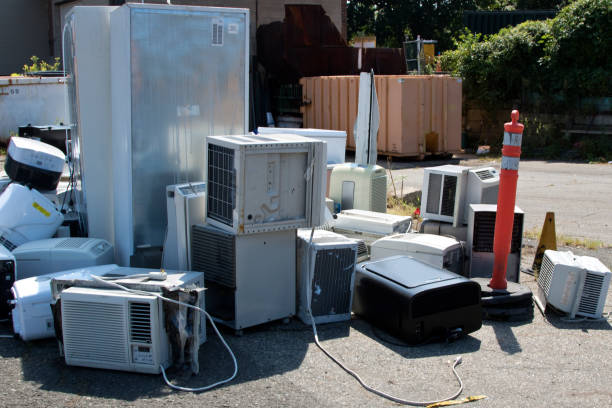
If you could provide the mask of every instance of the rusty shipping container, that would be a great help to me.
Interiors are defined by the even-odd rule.
[[[462,88],[461,79],[445,75],[422,76],[400,75],[375,75],[375,81],[380,113],[380,123],[378,137],[378,153],[388,155],[410,157],[420,157],[432,153],[451,153],[461,151],[461,116]],[[323,76],[301,78],[303,105],[302,110],[304,127],[338,130],[347,131],[347,148],[351,150],[355,148],[353,128],[357,114],[359,80],[359,76]]]

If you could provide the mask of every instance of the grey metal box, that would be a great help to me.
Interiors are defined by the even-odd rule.
[[[293,316],[296,308],[296,230],[290,230],[242,235],[234,234],[206,224],[192,226],[192,269],[205,272],[207,292],[206,297],[206,310],[218,321],[236,330],[268,322]]]
[[[245,134],[248,126],[248,65],[249,11],[245,9],[145,4],[129,3],[111,13],[111,51],[112,111],[115,242],[118,264],[135,266],[139,264],[139,253],[160,253],[166,227],[165,190],[167,185],[206,179],[205,138],[215,134]]]

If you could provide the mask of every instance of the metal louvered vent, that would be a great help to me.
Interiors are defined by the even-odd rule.
[[[546,296],[548,297],[550,293],[550,288],[553,276],[554,270],[554,266],[548,256],[544,255],[540,269],[538,277],[538,284],[543,291]]]
[[[66,239],[59,241],[55,246],[55,248],[79,248],[87,244],[90,240],[90,238],[66,238]]]
[[[597,314],[599,302],[604,282],[604,276],[587,272],[583,289],[578,308],[578,314],[585,314],[593,316]]]
[[[192,269],[195,271],[201,271],[205,273],[205,280],[212,281],[231,288],[236,288],[236,276],[235,235],[222,231],[207,225],[194,225],[192,228],[191,248],[192,258]]]
[[[358,245],[357,254],[357,258],[358,262],[359,262],[368,258],[369,254],[367,246],[363,240],[357,240]]]
[[[480,180],[485,180],[490,179],[495,177],[493,173],[489,170],[482,170],[478,171],[475,171],[476,175],[478,176]]]
[[[233,211],[235,207],[235,187],[234,158],[235,150],[212,144],[208,144],[208,184],[207,201],[207,216],[218,221],[233,227]]]
[[[457,184],[457,176],[444,175],[444,180],[442,194],[442,204],[440,210],[441,215],[449,216],[453,216],[454,212],[455,204],[455,199]]]
[[[386,174],[384,170],[380,172],[383,174],[372,179],[372,190],[370,207],[372,211],[379,212],[386,212],[387,182]]]
[[[343,314],[350,313],[351,307],[351,279],[355,265],[355,251],[350,248],[339,248],[333,249],[318,250],[316,253],[314,274],[312,286],[311,308],[313,316],[324,316],[336,314]]]
[[[62,312],[62,326],[64,345],[64,352],[68,358],[104,362],[128,363],[128,356],[127,337],[125,331],[125,314],[124,305],[104,303],[65,300],[61,302]]]
[[[438,213],[440,202],[440,194],[442,183],[442,174],[430,173],[428,180],[428,189],[426,209],[426,213],[436,214]]]
[[[496,212],[488,211],[480,211],[475,213],[473,237],[472,250],[475,252],[493,252],[494,236],[495,230]],[[524,214],[515,213],[514,217],[511,246],[511,253],[515,253],[520,251],[522,239],[522,232],[523,218]]]
[[[222,46],[223,44],[223,20],[219,19],[214,19],[212,25],[212,40],[211,38],[212,45],[217,46]]]
[[[129,302],[129,322],[130,342],[150,344],[152,342],[151,329],[151,317],[150,304],[145,302]]]

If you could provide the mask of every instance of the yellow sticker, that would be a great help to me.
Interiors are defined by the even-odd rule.
[[[48,217],[51,215],[50,212],[49,212],[36,202],[33,202],[32,206],[39,211],[45,216]]]

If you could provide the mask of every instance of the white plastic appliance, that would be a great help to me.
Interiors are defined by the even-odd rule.
[[[206,309],[217,321],[236,330],[242,329],[275,320],[287,318],[295,314],[296,278],[296,230],[286,230],[254,234],[238,235],[207,224],[193,226],[192,235],[192,270],[205,271],[206,287]]]
[[[145,296],[118,290],[106,290],[89,288],[73,287],[63,291],[61,295],[61,304],[63,347],[66,364],[71,365],[147,373],[161,373],[160,366],[167,369],[171,364],[171,352],[167,334],[165,330],[164,313],[161,300],[153,295]]]
[[[468,277],[481,277],[488,278],[492,276],[493,264],[495,256],[493,250],[497,205],[489,204],[470,204],[470,210],[467,231],[467,239],[465,252],[469,259],[469,269]],[[519,207],[515,207],[510,253],[508,259],[506,277],[508,281],[518,282],[520,277],[520,265],[522,245],[522,240],[524,220],[524,213]]]
[[[307,313],[309,305],[316,324],[351,320],[351,310],[355,267],[357,260],[358,242],[333,232],[322,230],[315,230],[310,246],[311,229],[298,229],[297,252],[297,314],[302,321],[307,324],[311,324],[311,316]]]
[[[467,188],[464,205],[462,212],[462,223],[467,225],[469,216],[469,208],[470,204],[497,204],[499,185],[499,173],[494,167],[485,167],[483,168],[469,169],[467,177]]]
[[[25,341],[54,337],[55,335],[51,305],[53,301],[50,283],[53,278],[61,278],[67,280],[84,279],[90,279],[91,274],[102,276],[117,269],[117,264],[94,267],[59,272],[15,281],[11,289],[13,308],[12,313],[13,332]]]
[[[449,237],[430,234],[412,233],[407,233],[403,234],[397,234],[384,237],[372,243],[370,257],[371,261],[398,255],[407,255],[431,265],[439,268],[448,270],[455,273],[463,275],[463,247],[460,242],[453,238]]]
[[[29,241],[50,238],[63,221],[63,216],[47,198],[37,191],[16,183],[11,183],[0,196],[0,244],[12,251],[18,246]]]
[[[568,314],[572,318],[580,316],[598,319],[602,317],[603,309],[605,305],[611,277],[611,271],[596,258],[587,256],[576,256],[570,251],[565,252],[546,250],[542,262],[538,278],[538,294],[537,298],[544,306],[548,303],[557,309]]]
[[[207,200],[207,223],[237,234],[246,234],[311,227],[320,225],[324,222],[325,174],[326,147],[324,142],[296,135],[282,134],[269,135],[213,136],[207,138],[208,163]]]
[[[377,165],[372,166],[358,165],[354,163],[345,163],[334,167],[331,174],[329,184],[329,198],[340,204],[342,210],[349,209],[357,209],[385,213],[386,209],[387,177],[385,169]]]
[[[113,169],[115,244],[118,263],[122,265],[160,267],[168,215],[164,206],[166,186],[196,180],[205,180],[207,156],[205,137],[215,134],[227,135],[244,134],[248,131],[249,61],[249,10],[236,8],[126,3],[111,13],[111,84]]]
[[[456,226],[463,220],[463,213],[469,168],[464,166],[450,165],[424,168],[424,176],[422,188],[421,215],[424,218],[452,223]]]
[[[11,288],[15,280],[15,259],[12,253],[7,249],[0,245],[0,319],[6,319],[9,315],[11,307],[9,306],[9,302],[12,298],[11,293]]]
[[[324,141],[327,143],[327,164],[339,164],[345,162],[346,140],[347,136],[346,131],[305,128],[285,128],[263,127],[258,127],[257,133],[262,135],[271,134],[294,134]]]
[[[7,152],[7,156],[5,164],[5,170],[7,174],[13,181],[41,190],[55,190],[61,177],[64,167],[66,158],[62,151],[55,147],[46,143],[32,139],[13,136],[10,140]]]
[[[191,227],[196,224],[201,224],[204,222],[206,213],[206,182],[195,182],[183,184],[167,186],[166,194],[167,215],[168,223],[163,256],[163,268],[179,270],[191,270]]]
[[[104,239],[114,245],[113,196],[113,167],[112,148],[111,111],[110,14],[117,6],[88,6],[74,6],[66,15],[63,36],[64,68],[67,74],[66,79],[68,99],[68,108],[71,126],[71,150],[68,154],[72,158],[75,200],[81,226],[87,236]]]
[[[42,240],[31,241],[21,245],[13,251],[17,264],[17,280],[63,271],[92,266],[109,264],[113,263],[114,253],[112,245],[105,240],[94,238],[73,238],[53,238]]]
[[[344,210],[337,214],[335,220],[331,223],[333,231],[355,238],[362,238],[369,244],[378,239],[390,234],[405,233],[410,229],[412,220],[410,216],[403,216],[363,210],[352,209],[350,210]]]

